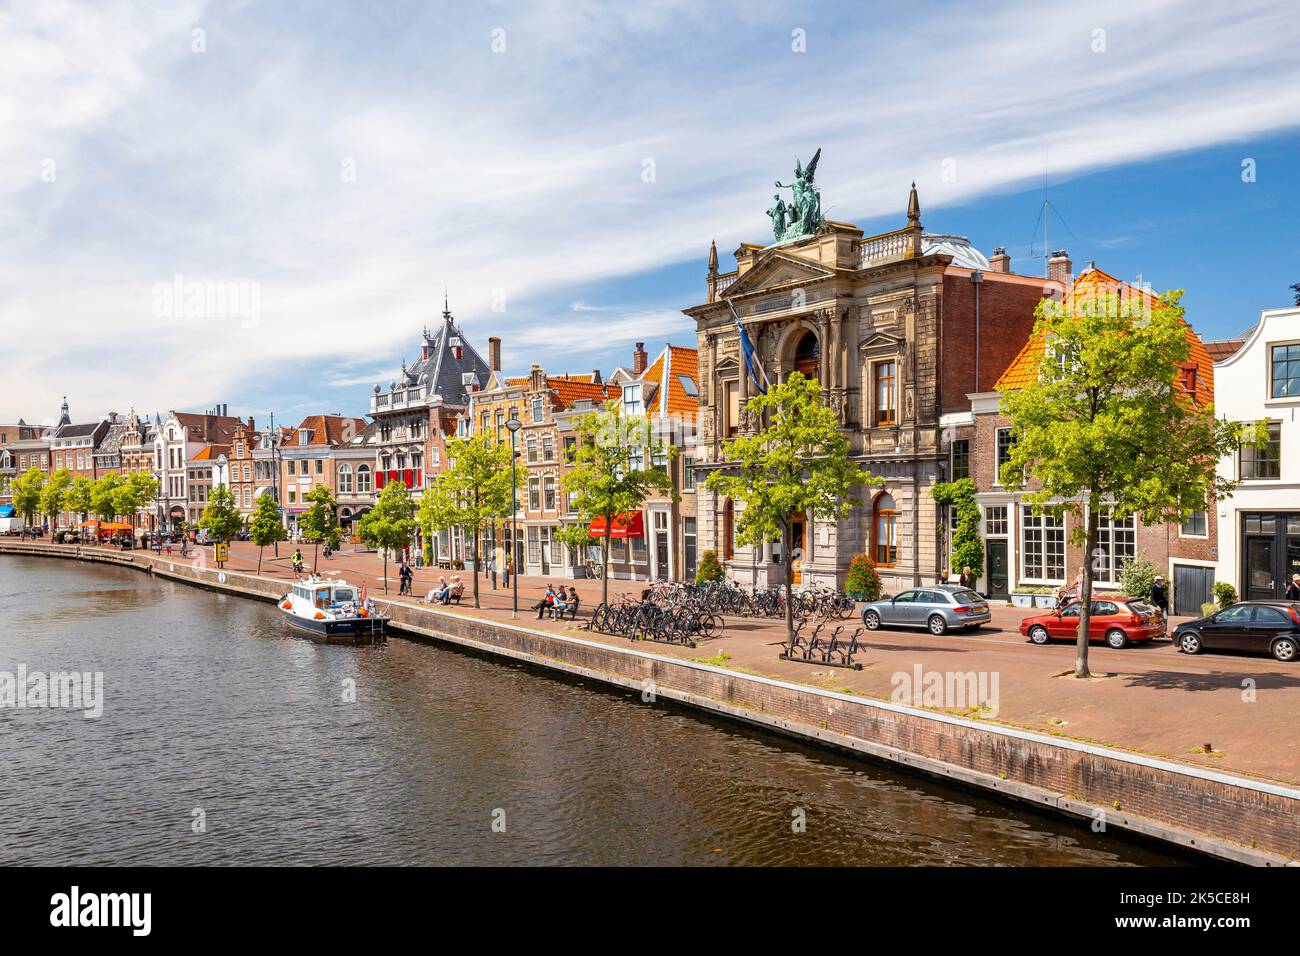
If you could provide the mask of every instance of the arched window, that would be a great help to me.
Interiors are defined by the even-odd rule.
[[[371,470],[368,464],[362,464],[357,467],[356,486],[357,493],[368,493],[372,491],[371,480]]]
[[[348,464],[340,464],[338,471],[338,489],[339,493],[352,493],[352,467]]]
[[[801,338],[796,349],[794,359],[794,369],[809,378],[820,378],[821,347],[816,335],[810,331]]]
[[[882,493],[876,498],[873,509],[872,555],[877,567],[894,567],[897,559],[897,547],[896,528],[898,512],[894,499],[887,493]]]

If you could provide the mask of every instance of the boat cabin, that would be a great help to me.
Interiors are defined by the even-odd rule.
[[[358,598],[357,589],[352,586],[335,582],[312,582],[294,585],[292,592],[296,597],[308,602],[319,610],[330,610],[357,603]]]

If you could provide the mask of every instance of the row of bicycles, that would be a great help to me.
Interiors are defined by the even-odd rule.
[[[755,587],[747,590],[728,582],[712,582],[703,585],[658,583],[647,588],[644,599],[663,607],[691,606],[706,609],[714,614],[744,617],[785,617],[785,589],[781,586]],[[854,601],[841,592],[822,586],[811,586],[794,592],[792,598],[792,617],[801,618],[816,617],[846,619],[854,612]]]
[[[655,599],[648,587],[639,599],[635,599],[629,594],[624,594],[608,604],[603,603],[597,606],[588,625],[591,630],[625,637],[631,640],[648,640],[685,646],[695,648],[699,639],[709,639],[721,636],[723,625],[722,616],[711,610],[701,601],[679,601],[670,603]]]

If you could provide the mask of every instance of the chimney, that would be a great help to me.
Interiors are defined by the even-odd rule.
[[[497,336],[491,336],[488,341],[489,363],[490,370],[494,372],[499,372],[501,367],[501,349],[502,339]]]
[[[1048,278],[1066,285],[1070,283],[1072,275],[1072,263],[1065,249],[1053,251],[1048,262]]]
[[[593,369],[592,374],[592,382],[595,384],[602,384],[602,372],[598,369]]]
[[[997,247],[989,260],[990,266],[990,271],[1001,273],[1010,273],[1010,266],[1011,258],[1007,253],[1004,247]]]
[[[254,418],[250,416],[247,423],[247,427],[249,431],[255,431],[256,429]]]
[[[646,370],[648,363],[648,354],[644,348],[644,342],[636,342],[633,356],[633,373],[639,375]]]

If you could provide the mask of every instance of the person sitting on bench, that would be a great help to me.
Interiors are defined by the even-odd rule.
[[[464,585],[458,575],[453,575],[451,581],[443,599],[443,604],[450,604],[452,600],[459,602],[464,590]]]
[[[431,588],[421,603],[425,604],[446,603],[446,596],[449,591],[449,586],[444,578],[440,577],[436,586]]]
[[[564,585],[560,585],[554,601],[551,608],[551,616],[553,620],[560,620],[569,606],[569,599],[567,590]]]
[[[542,619],[547,610],[551,608],[555,601],[556,596],[553,585],[548,585],[545,593],[540,601],[536,604],[532,606],[532,610],[537,611],[537,619]]]

